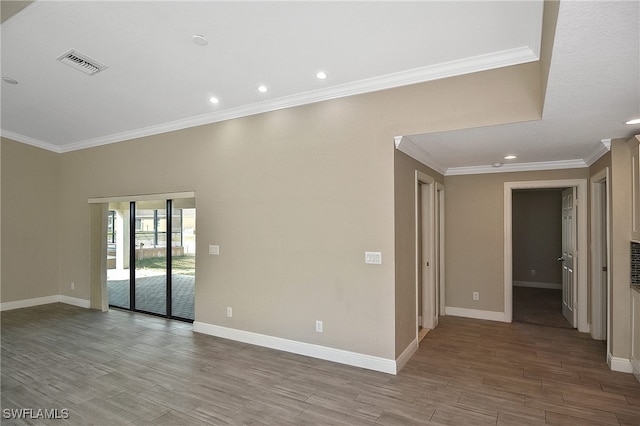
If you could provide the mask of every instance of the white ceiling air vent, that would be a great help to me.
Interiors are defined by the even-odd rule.
[[[61,62],[66,64],[88,75],[94,75],[103,70],[108,68],[108,67],[100,63],[92,58],[73,49],[71,49],[57,58]]]

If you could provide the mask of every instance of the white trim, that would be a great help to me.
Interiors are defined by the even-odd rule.
[[[513,286],[516,287],[540,288],[545,289],[562,289],[562,283],[550,283],[540,282],[518,281],[513,281]]]
[[[521,163],[505,164],[499,167],[495,167],[491,165],[487,165],[460,167],[446,167],[440,164],[423,149],[415,143],[407,136],[395,136],[394,140],[395,148],[437,172],[445,176],[469,175],[532,171],[555,170],[564,169],[585,168],[589,166],[586,160],[579,159],[539,162]],[[590,162],[594,155],[598,155],[599,151],[588,158]],[[606,144],[600,145],[606,148]]]
[[[394,138],[395,147],[400,151],[437,172],[443,175],[446,173],[447,169],[440,164],[428,155],[429,154],[408,138],[402,136],[398,136]]]
[[[59,302],[59,295],[51,295],[53,296],[48,296],[7,302],[0,303],[0,311],[5,311],[47,304],[55,303]]]
[[[453,316],[464,317],[477,319],[504,322],[511,322],[506,320],[503,312],[489,311],[465,308],[454,307],[447,306],[445,309],[445,314]]]
[[[600,144],[598,144],[596,148],[589,156],[584,159],[585,164],[589,167],[605,154],[610,151],[611,147],[611,139],[602,139]]]
[[[580,159],[566,160],[541,162],[521,163],[505,164],[500,167],[495,167],[491,165],[460,167],[453,167],[446,170],[445,176],[467,175],[514,172],[552,170],[582,168],[588,167],[584,160]]]
[[[39,141],[7,131],[1,131],[12,139],[38,146],[60,153],[68,152],[189,128],[302,105],[420,83],[536,61],[540,58],[529,46],[521,47],[485,54],[463,59],[413,69],[312,91],[286,96],[271,100],[191,117],[161,124],[71,143],[61,146]]]
[[[415,262],[415,310],[416,316],[415,339],[419,341],[419,326],[434,328],[435,325],[430,323],[433,319],[426,316],[430,313],[433,314],[433,309],[429,309],[426,302],[429,298],[429,289],[425,288],[425,277],[420,281],[420,273],[422,266],[423,259],[420,254],[424,255],[425,250],[422,231],[426,225],[430,230],[427,244],[428,252],[432,255],[434,251],[433,218],[433,214],[435,186],[435,181],[432,177],[415,169],[414,174],[414,226],[415,236],[414,240]],[[430,211],[426,212],[422,210],[423,198],[423,193],[421,193],[421,185],[427,185]],[[433,284],[434,278],[432,273],[429,282]],[[420,311],[422,311],[422,317],[418,316]],[[422,298],[417,297],[422,293]],[[427,223],[423,223],[425,218]],[[429,270],[433,271],[433,267]]]
[[[611,268],[607,267],[607,287],[603,294],[602,283],[602,264],[603,254],[606,255],[606,265],[610,265],[610,240],[609,211],[608,207],[610,203],[609,168],[607,166],[590,178],[591,194],[591,267],[591,336],[597,340],[607,340],[607,351],[611,350],[608,337],[609,333],[608,329],[603,329],[601,319],[604,315],[606,319],[606,324],[610,324],[611,320],[609,310],[609,302],[604,312],[602,312],[602,299],[610,300]],[[602,184],[605,185],[606,200],[604,206],[600,202],[601,198]],[[602,242],[602,232],[603,215],[606,229],[607,241]],[[606,253],[601,252],[604,246]]]
[[[13,301],[0,303],[0,311],[5,311],[29,307],[37,306],[54,303],[63,303],[84,308],[90,308],[90,301],[88,300],[62,295],[52,295],[43,297]]]
[[[633,373],[633,366],[630,360],[625,358],[615,357],[609,352],[607,355],[607,362],[609,366],[612,371],[627,373]]]
[[[9,139],[29,145],[50,151],[57,153],[63,153],[62,149],[59,146],[26,136],[2,129],[0,129],[0,135],[5,138]]]
[[[396,360],[396,370],[395,375],[402,369],[417,350],[419,346],[418,340],[414,339],[400,355]]]
[[[167,199],[178,199],[195,198],[195,191],[186,191],[182,192],[165,193],[132,195],[88,198],[88,203],[93,204],[109,203],[114,202],[147,201],[151,201]]]
[[[397,374],[397,365],[395,360],[368,355],[302,342],[235,329],[195,321],[193,324],[193,331],[218,337],[278,350],[363,368],[386,373],[393,374]]]
[[[90,300],[83,299],[64,295],[60,295],[59,298],[59,302],[83,308],[89,309],[91,304]]]
[[[512,322],[512,291],[513,287],[512,276],[512,191],[516,189],[559,188],[577,187],[577,216],[579,220],[577,224],[577,231],[578,249],[575,257],[578,263],[577,269],[578,277],[578,296],[577,303],[578,315],[577,327],[580,332],[589,332],[589,325],[587,319],[587,297],[588,289],[587,285],[588,253],[587,237],[588,233],[588,211],[587,207],[588,191],[588,179],[579,179],[551,180],[536,181],[504,182],[504,200],[503,204],[504,224],[504,312],[505,322]]]
[[[446,188],[443,184],[436,182],[436,197],[438,200],[439,214],[440,228],[439,233],[440,237],[438,251],[439,249],[439,254],[440,266],[439,264],[440,279],[438,284],[440,289],[439,295],[440,294],[439,306],[438,310],[440,317],[445,315],[444,309],[445,305],[446,278],[445,271],[445,256],[446,248],[445,243],[446,239],[445,232],[445,192]]]

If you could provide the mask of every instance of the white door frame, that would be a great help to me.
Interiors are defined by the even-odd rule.
[[[436,192],[437,206],[439,210],[438,219],[439,217],[439,237],[437,251],[438,249],[439,265],[439,281],[437,284],[439,287],[439,302],[438,313],[440,317],[445,315],[445,255],[445,186],[440,183],[436,183]]]
[[[591,233],[592,239],[591,262],[591,336],[597,340],[607,340],[607,350],[610,354],[609,330],[604,326],[611,323],[608,303],[603,309],[602,300],[610,300],[610,294],[611,272],[609,267],[610,263],[610,224],[609,207],[610,203],[609,168],[607,167],[591,177]],[[603,266],[607,267],[607,287],[603,293],[602,270]],[[606,228],[607,239],[603,242],[603,223]],[[607,199],[602,202],[603,188]],[[606,265],[604,265],[602,260],[606,257]]]
[[[505,322],[512,322],[512,293],[513,289],[512,252],[512,194],[514,189],[563,188],[573,187],[577,188],[577,210],[574,214],[574,218],[577,222],[577,251],[575,255],[575,269],[578,273],[577,298],[577,327],[580,332],[589,332],[589,325],[587,321],[587,286],[588,246],[587,239],[588,222],[587,197],[588,179],[575,179],[511,182],[504,182],[504,312]]]
[[[423,267],[424,255],[425,251],[432,255],[434,249],[435,241],[433,230],[434,218],[433,212],[434,190],[435,180],[431,177],[417,170],[415,172],[415,225],[416,235],[415,242],[416,264],[415,276],[416,278],[416,334],[420,326],[424,326],[428,322],[427,315],[433,311],[428,305],[428,301],[432,299],[429,286],[434,281],[433,268],[429,268],[429,275],[425,276],[424,272],[420,273]],[[428,203],[429,211],[426,211],[421,207],[425,204],[423,200],[425,193],[428,198]],[[427,231],[427,242],[423,238],[425,231]],[[422,322],[420,322],[419,311],[422,311]],[[423,191],[423,186],[426,186],[426,191]],[[421,293],[422,297],[418,297]]]
[[[420,324],[419,308],[422,307],[422,319],[424,324],[427,312],[436,312],[440,315],[444,315],[444,284],[445,280],[444,267],[444,185],[438,183],[430,176],[415,170],[415,242],[416,264],[415,277],[416,287],[415,291],[416,299],[416,337],[418,341],[418,331]],[[426,243],[433,259],[436,252],[438,252],[439,282],[436,283],[435,268],[433,264],[429,271],[432,289],[423,288],[424,277],[421,281],[420,270],[423,266],[423,260],[420,254],[420,246],[422,238],[421,224],[425,216],[429,231]],[[421,185],[427,185],[427,193],[430,211],[422,212],[420,207],[421,201]],[[435,206],[438,206],[440,222],[438,247],[436,247],[435,228]],[[439,293],[438,301],[431,293]],[[429,301],[433,302],[430,309],[426,306]],[[419,289],[422,289],[422,301],[419,296]]]

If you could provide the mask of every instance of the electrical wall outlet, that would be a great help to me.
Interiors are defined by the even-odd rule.
[[[233,315],[232,311],[232,307],[227,307],[226,310],[226,316],[228,317],[232,317]]]
[[[479,299],[479,292],[473,292],[473,299],[474,301],[478,301]]]
[[[530,272],[531,276],[535,276],[536,275],[536,271],[535,269],[531,269]]]
[[[75,284],[76,283],[72,282],[70,284],[70,289],[73,290],[75,289]]]
[[[323,321],[317,320],[316,321],[316,332],[322,333],[323,331]]]
[[[368,264],[382,264],[382,256],[381,252],[365,252],[365,263]]]

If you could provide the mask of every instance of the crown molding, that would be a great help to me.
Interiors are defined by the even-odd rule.
[[[536,61],[540,58],[530,47],[521,47],[414,69],[312,91],[278,98],[271,100],[200,115],[174,121],[58,146],[40,141],[38,146],[61,153],[84,149],[184,129],[297,106],[404,86],[510,66]],[[15,136],[11,138],[28,143],[29,138]]]
[[[584,168],[588,167],[584,160],[577,159],[575,160],[566,160],[542,162],[521,163],[511,164],[505,164],[500,167],[495,167],[490,165],[463,167],[455,167],[447,169],[445,176],[467,175],[482,174],[515,172],[553,170],[562,169]]]
[[[610,151],[611,147],[611,139],[602,139],[600,144],[598,144],[595,150],[588,156],[584,160],[585,164],[589,167],[593,164],[600,158],[608,152]]]
[[[43,149],[57,153],[63,153],[60,147],[56,145],[52,144],[36,139],[2,129],[0,129],[0,136],[19,142]]]
[[[447,170],[447,169],[440,164],[428,155],[428,153],[406,137],[398,136],[394,137],[395,148],[437,172],[444,176]]]

